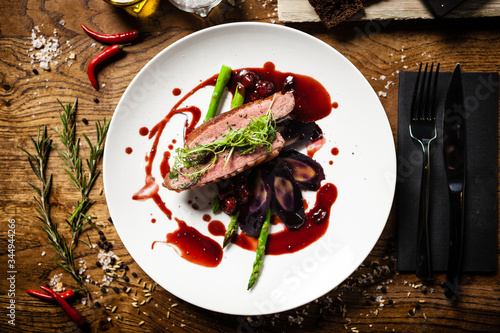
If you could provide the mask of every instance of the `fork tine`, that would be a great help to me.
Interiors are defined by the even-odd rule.
[[[423,91],[422,111],[422,119],[426,119],[427,120],[431,119],[431,115],[432,113],[431,111],[432,107],[430,95],[431,93],[431,85],[434,64],[432,62],[428,74],[427,81],[424,80],[423,85],[424,93]],[[427,65],[429,64],[426,64],[426,71],[427,69]]]
[[[418,71],[416,80],[413,92],[411,107],[410,114],[410,118],[412,119],[416,119],[417,117],[417,106],[416,108],[417,101],[418,91],[421,74],[422,64],[422,62],[419,67],[419,71]]]
[[[417,100],[417,119],[423,119],[425,118],[426,108],[426,104],[427,98],[426,89],[425,89],[427,85],[426,82],[428,71],[428,63],[426,63],[422,79],[420,83],[419,89],[419,93],[420,99]]]
[[[436,113],[437,109],[436,104],[436,94],[438,81],[438,77],[439,73],[440,63],[437,63],[436,70],[434,75],[434,79],[430,100],[430,105],[431,117],[432,119],[436,119]]]

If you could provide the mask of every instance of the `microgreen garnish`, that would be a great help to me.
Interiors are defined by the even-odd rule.
[[[246,128],[234,129],[228,126],[228,133],[222,136],[224,138],[205,144],[196,144],[193,148],[182,147],[176,148],[176,154],[174,163],[169,176],[172,180],[176,180],[179,175],[193,180],[184,186],[188,187],[197,182],[203,174],[209,170],[216,163],[218,155],[227,151],[226,161],[224,167],[226,166],[230,158],[236,151],[241,155],[252,154],[259,147],[264,147],[268,153],[272,150],[272,143],[276,136],[276,122],[271,111],[274,100],[273,99],[266,114],[258,118],[254,118]],[[182,171],[183,168],[187,169],[194,168],[194,170]]]

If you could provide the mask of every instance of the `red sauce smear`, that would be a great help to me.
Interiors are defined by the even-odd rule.
[[[160,164],[160,169],[161,175],[163,179],[165,178],[168,173],[169,175],[170,170],[169,159],[171,157],[171,153],[169,151],[165,151],[163,155],[163,159],[161,163]]]
[[[143,188],[142,188],[132,196],[133,201],[134,200],[142,201],[152,199],[164,214],[170,219],[172,218],[172,212],[168,209],[158,193],[159,189],[159,186],[151,175],[146,176],[146,183]]]
[[[313,141],[306,144],[307,155],[311,158],[313,157],[315,153],[321,149],[326,142],[326,140],[323,135],[321,137]]]
[[[212,220],[208,225],[208,230],[212,235],[217,236],[224,236],[226,231],[225,225],[220,221],[216,220]]]
[[[277,255],[296,252],[310,245],[323,236],[328,228],[329,222],[330,210],[337,197],[337,188],[332,183],[327,183],[320,188],[317,193],[315,205],[306,214],[306,220],[303,226],[297,230],[290,230],[286,228],[278,232],[269,235],[267,245],[266,254]],[[235,244],[245,249],[254,251],[257,246],[257,239],[247,236],[240,232],[236,237]],[[275,215],[274,219],[279,219]]]
[[[167,234],[166,241],[157,241],[152,244],[152,249],[154,249],[154,245],[159,242],[164,243],[174,248],[177,254],[184,259],[195,264],[207,267],[215,267],[219,265],[222,259],[223,252],[221,246],[215,241],[199,232],[194,228],[187,225],[184,221],[174,218],[178,225],[178,228],[173,232]]]
[[[303,121],[315,121],[324,118],[330,114],[332,110],[332,105],[330,95],[321,83],[311,77],[294,73],[286,72],[280,72],[275,69],[275,65],[271,62],[266,62],[262,68],[250,68],[246,69],[256,72],[262,80],[267,80],[272,82],[277,92],[282,91],[287,77],[292,75],[295,79],[295,83],[293,87],[295,99],[295,107],[293,111],[296,120]],[[232,83],[231,91],[234,91],[236,82]],[[233,71],[234,74],[239,73],[242,69]]]
[[[130,147],[127,147],[125,150],[125,151],[127,154],[131,154],[133,151],[134,150]]]
[[[146,127],[141,127],[139,130],[139,134],[142,136],[147,136],[149,132],[149,129]]]

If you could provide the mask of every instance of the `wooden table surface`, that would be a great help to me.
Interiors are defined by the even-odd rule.
[[[67,104],[79,97],[77,136],[84,133],[95,140],[95,128],[83,125],[83,118],[93,121],[111,116],[122,94],[132,79],[151,58],[168,45],[200,29],[227,22],[248,21],[278,24],[276,0],[247,0],[234,7],[224,0],[206,19],[177,10],[168,1],[162,1],[157,13],[145,19],[133,18],[122,10],[114,8],[100,0],[1,1],[0,37],[0,177],[1,301],[0,332],[72,332],[78,330],[59,307],[27,295],[25,290],[47,284],[62,273],[61,281],[67,289],[75,286],[73,280],[50,259],[55,256],[36,216],[33,191],[27,181],[36,181],[25,156],[17,146],[32,150],[29,137],[36,135],[37,127],[45,125],[52,129],[58,125],[59,100]],[[434,282],[421,284],[414,275],[396,272],[396,220],[393,212],[381,237],[364,264],[337,288],[314,302],[281,314],[249,317],[227,315],[204,310],[175,297],[159,286],[155,288],[148,303],[134,307],[132,298],[136,293],[139,305],[146,298],[142,290],[155,284],[137,265],[122,244],[109,217],[101,176],[91,196],[95,201],[89,212],[98,226],[85,232],[94,245],[99,241],[99,229],[113,245],[113,251],[128,268],[129,282],[116,278],[105,293],[89,282],[93,301],[91,306],[76,301],[73,306],[89,320],[88,331],[133,332],[295,332],[343,332],[500,332],[500,275],[464,275],[461,284],[462,294],[453,304],[444,298],[440,284],[444,276],[436,275]],[[397,72],[406,68],[414,70],[420,61],[440,61],[444,71],[451,71],[458,61],[466,71],[500,71],[500,26],[498,18],[475,18],[414,21],[348,22],[328,31],[319,23],[288,25],[306,32],[328,43],[349,59],[362,73],[380,96],[395,138],[397,127]],[[136,28],[150,32],[143,42],[128,47],[127,55],[109,63],[100,71],[99,80],[106,85],[96,92],[89,83],[86,72],[89,61],[99,51],[80,27],[81,22],[98,31],[115,32]],[[54,218],[64,231],[64,220],[79,198],[60,166],[60,161],[53,151],[48,167],[54,178],[51,206]],[[60,44],[58,57],[48,72],[32,61],[31,32],[36,26],[40,30],[36,35],[53,36],[55,29]],[[96,265],[98,250],[80,243],[74,252],[77,267],[86,266],[84,274],[94,281],[101,281],[105,272]],[[8,279],[8,241],[10,228],[15,228],[15,281]],[[15,310],[13,322],[8,316],[13,301]],[[377,268],[380,274],[365,278]],[[132,290],[127,294],[121,289],[125,286]]]

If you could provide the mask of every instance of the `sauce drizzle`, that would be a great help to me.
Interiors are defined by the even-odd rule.
[[[209,237],[202,234],[194,228],[187,225],[184,221],[174,218],[178,225],[178,228],[173,232],[167,234],[166,241],[155,241],[152,245],[153,250],[156,243],[165,243],[174,248],[177,254],[184,259],[195,264],[207,267],[215,267],[219,265],[222,259],[223,251],[220,245]]]

